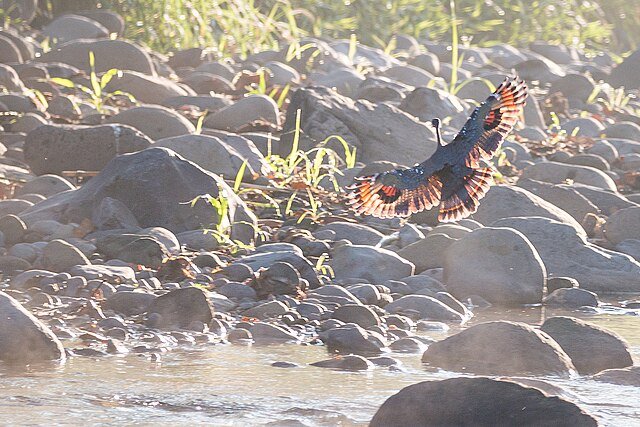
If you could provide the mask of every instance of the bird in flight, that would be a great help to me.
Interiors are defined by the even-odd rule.
[[[479,160],[491,160],[505,138],[511,131],[522,113],[528,93],[527,83],[517,77],[508,77],[484,102],[474,109],[470,117],[451,143],[445,145],[441,139],[439,119],[433,119],[438,145],[434,154],[427,160],[411,168],[394,170],[367,176],[356,177],[356,183],[346,189],[350,190],[348,203],[356,215],[370,215],[380,218],[404,217],[440,205],[438,220],[442,222],[452,222],[476,213],[480,200],[486,193],[493,182],[492,168],[480,166]]]

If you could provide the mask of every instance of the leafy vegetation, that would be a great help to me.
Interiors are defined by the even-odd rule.
[[[116,10],[124,16],[127,22],[127,36],[144,42],[155,49],[166,51],[197,46],[207,47],[223,56],[235,55],[244,56],[266,49],[276,49],[292,41],[308,35],[348,39],[353,34],[363,43],[384,48],[389,47],[395,34],[407,34],[420,38],[446,42],[452,39],[451,12],[452,4],[449,0],[391,0],[387,1],[355,0],[327,1],[293,0],[103,0],[99,2],[83,1],[80,7],[87,8],[89,3]],[[456,0],[458,30],[462,43],[484,46],[505,43],[522,46],[534,41],[544,41],[595,50],[605,48],[621,54],[636,47],[640,41],[640,2],[624,0],[589,1],[581,0]],[[62,0],[48,0],[56,12],[63,10],[66,2]]]

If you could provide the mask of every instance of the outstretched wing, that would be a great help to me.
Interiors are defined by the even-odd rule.
[[[437,175],[427,175],[423,167],[419,165],[408,169],[399,169],[373,175],[356,178],[356,183],[347,188],[351,190],[348,203],[357,215],[364,214],[382,218],[405,217],[417,212],[431,208],[439,203],[442,187],[442,183]]]
[[[506,79],[481,105],[476,108],[461,130],[450,144],[450,150],[458,156],[464,157],[465,165],[471,168],[478,168],[480,159],[487,160],[491,159],[505,138],[511,131],[522,114],[528,93],[527,85],[522,79],[515,77]]]

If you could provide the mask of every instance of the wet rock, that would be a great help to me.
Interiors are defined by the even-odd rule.
[[[577,308],[585,306],[596,307],[599,305],[598,296],[594,293],[583,289],[575,288],[561,288],[554,291],[544,298],[544,303],[548,306],[557,306],[567,308]]]
[[[374,364],[362,356],[350,354],[351,355],[339,356],[325,360],[316,362],[309,364],[312,366],[348,371],[364,371],[374,369]]]
[[[549,375],[554,374],[567,375],[574,368],[569,357],[556,342],[544,333],[524,323],[500,321],[475,325],[443,340],[430,345],[423,355],[422,361],[432,367],[455,371],[461,371],[491,375]]]
[[[593,154],[579,154],[571,157],[563,162],[565,163],[577,165],[582,166],[592,167],[599,170],[604,171],[610,170],[610,166],[608,162],[603,158],[597,155]]]
[[[256,291],[258,298],[262,299],[272,295],[291,295],[295,297],[303,297],[306,290],[306,284],[302,282],[299,273],[291,264],[284,262],[277,262],[266,269],[260,269],[257,275],[250,283],[251,287]]]
[[[517,74],[523,79],[527,81],[538,80],[545,83],[552,82],[564,76],[565,72],[556,64],[552,61],[542,56],[538,56],[524,61],[517,64],[513,67]]]
[[[640,207],[629,207],[615,212],[609,217],[605,225],[605,235],[607,239],[614,244],[618,244],[627,239],[640,239]]]
[[[50,360],[65,360],[65,353],[62,344],[48,327],[25,309],[12,297],[0,291],[0,359],[7,362],[25,364]]]
[[[165,107],[157,106],[139,106],[123,111],[107,120],[111,123],[115,123],[127,125],[137,129],[155,140],[193,133],[195,132],[195,126],[184,117],[172,110]]]
[[[282,327],[266,323],[258,322],[251,326],[249,330],[256,344],[269,344],[298,341],[299,339],[295,334]]]
[[[461,323],[466,320],[464,316],[454,310],[444,303],[432,297],[424,295],[406,295],[386,305],[385,310],[390,313],[397,314],[402,314],[412,318],[414,317],[418,320],[424,319],[428,320],[445,321],[449,321]]]
[[[439,381],[425,381],[406,387],[385,401],[376,413],[370,423],[371,427],[464,425],[470,421],[469,414],[473,414],[473,424],[479,426],[514,425],[565,425],[598,426],[597,420],[573,403],[557,396],[550,396],[537,389],[521,385],[514,382],[487,378],[453,378]]]
[[[323,233],[327,231],[331,231],[336,234],[331,239],[336,241],[342,239],[349,240],[352,244],[359,245],[377,245],[384,236],[384,235],[371,227],[361,224],[338,221],[321,226],[314,233]]]
[[[120,154],[139,151],[149,147],[152,142],[149,138],[137,130],[129,126],[117,125],[105,125],[92,127],[47,125],[38,128],[27,135],[24,147],[24,155],[25,161],[31,168],[33,172],[39,175],[48,174],[60,174],[66,170],[77,170],[100,171],[114,157]],[[30,184],[34,188],[30,191],[47,196],[53,194],[52,190],[65,188],[64,183],[54,183],[55,178],[49,178],[51,189],[45,193],[37,191],[46,184],[41,181],[37,184]]]
[[[295,125],[297,108],[301,110],[301,128],[300,149],[307,150],[316,146],[317,141],[322,141],[332,135],[340,135],[352,146],[356,146],[359,160],[365,163],[378,160],[384,160],[413,165],[416,159],[429,157],[435,150],[436,146],[434,131],[428,126],[386,104],[372,104],[366,101],[355,101],[337,94],[327,88],[311,87],[298,89],[294,94],[288,109],[278,154],[285,155],[290,152]],[[332,140],[326,145],[342,154],[345,150],[340,143]],[[404,141],[422,141],[421,144],[409,146]]]
[[[43,249],[41,257],[39,261],[43,268],[55,272],[62,272],[67,271],[72,267],[78,265],[90,265],[91,263],[88,259],[78,248],[63,240],[56,239],[48,243]]]
[[[600,212],[597,206],[571,186],[563,184],[554,184],[528,179],[519,179],[517,185],[527,190],[570,214],[575,220],[581,223],[587,214],[597,214]]]
[[[427,346],[417,339],[409,337],[405,337],[397,340],[391,343],[389,347],[392,351],[396,352],[405,353],[416,353],[424,351]]]
[[[97,39],[107,37],[110,33],[103,25],[92,19],[74,14],[67,14],[58,17],[44,27],[42,31],[43,35],[49,38],[53,43],[58,45],[67,42],[82,39]]]
[[[358,278],[374,284],[380,284],[387,280],[400,278],[412,275],[415,269],[414,265],[391,251],[384,249],[361,245],[356,245],[344,244],[333,249],[331,265],[334,271],[336,279]]]
[[[195,92],[188,88],[179,85],[173,81],[167,78],[151,75],[147,73],[132,71],[126,71],[113,78],[105,88],[107,92],[121,91],[134,97],[136,101],[149,104],[161,104],[167,100],[174,97],[195,95]],[[146,132],[145,133],[157,140],[158,138]],[[155,117],[156,121],[162,118]],[[163,137],[174,136],[175,135],[167,135]]]
[[[528,304],[541,302],[546,279],[546,269],[536,250],[522,234],[513,230],[502,228],[484,228],[473,231],[465,237],[449,246],[444,255],[444,271],[447,290],[457,297],[462,298],[471,295],[479,295],[491,303],[502,304]]]
[[[233,329],[228,333],[227,339],[232,343],[238,343],[250,341],[254,341],[252,335],[250,331],[246,329],[238,328],[240,329]]]
[[[102,9],[88,10],[74,11],[75,14],[86,17],[98,22],[106,28],[107,28],[110,34],[116,33],[114,34],[121,35],[124,31],[124,19],[116,13],[112,11]]]
[[[531,217],[533,218],[506,218],[495,222],[491,226],[500,227],[509,227],[519,231],[526,236],[536,249],[550,275],[573,277],[580,283],[580,287],[597,293],[618,292],[629,292],[638,291],[640,284],[640,265],[626,255],[605,249],[587,242],[585,233],[577,231],[573,227],[545,218]]]
[[[216,198],[218,185],[224,189],[230,204],[229,214],[231,223],[244,222],[255,223],[255,218],[221,178],[205,171],[171,151],[163,148],[152,148],[136,153],[128,154],[116,157],[97,175],[79,189],[55,195],[31,209],[23,212],[20,216],[28,225],[40,219],[55,219],[61,222],[70,222],[81,223],[84,218],[90,218],[94,210],[106,196],[119,200],[128,207],[142,227],[161,226],[176,233],[208,226],[216,217],[216,211],[203,201],[197,202],[193,207],[186,203],[203,194],[209,193]],[[253,239],[254,227],[239,224],[232,226],[231,238],[247,242]],[[157,170],[162,170],[163,174],[157,175]]]
[[[528,167],[523,171],[522,178],[526,178],[556,184],[560,184],[564,183],[568,180],[616,192],[616,187],[615,183],[608,175],[601,171],[591,167],[551,162],[541,162]]]
[[[341,95],[352,97],[357,93],[358,89],[365,80],[363,76],[351,68],[338,68],[325,73],[311,74],[308,79],[314,86],[330,88]]]
[[[575,318],[560,316],[547,319],[540,329],[551,336],[562,348],[568,354],[577,370],[581,374],[593,374],[608,369],[628,367],[634,365],[629,350],[628,344],[618,335],[608,330]]]
[[[335,319],[340,320],[346,323],[354,323],[366,329],[372,326],[380,326],[380,320],[377,314],[373,310],[366,306],[353,304],[348,304],[342,306],[335,310],[332,317]]]
[[[132,316],[142,314],[146,312],[151,304],[156,298],[156,296],[148,293],[132,291],[120,291],[108,298],[103,304],[103,308],[106,310],[112,310],[117,313],[127,316]]]
[[[156,313],[160,315],[160,320],[156,323],[156,327],[167,329],[179,328],[186,329],[192,322],[197,321],[207,324],[213,319],[213,310],[205,292],[201,289],[192,287],[182,289],[178,289],[153,299],[147,310],[149,314]]]
[[[123,343],[116,339],[111,339],[107,340],[107,352],[111,354],[125,354],[129,353],[129,350],[125,347]]]
[[[221,109],[207,117],[203,124],[205,127],[224,130],[234,132],[239,132],[243,130],[248,130],[252,124],[260,124],[265,123],[278,127],[280,124],[277,105],[273,99],[264,95],[252,95],[241,99],[232,105]]]
[[[135,71],[149,75],[155,75],[155,69],[149,55],[141,48],[130,42],[122,40],[97,40],[83,39],[69,42],[41,55],[40,61],[44,63],[60,62],[74,66],[88,73],[91,69],[89,61],[89,52],[93,52],[95,57],[95,66],[96,72],[101,73],[113,68],[120,70],[128,70]]]
[[[262,174],[268,167],[263,156],[251,142],[245,139],[248,149],[243,153],[238,151],[234,145],[214,136],[202,135],[183,135],[175,137],[163,139],[156,142],[155,146],[169,148],[187,159],[192,161],[204,169],[225,177],[229,179],[235,179],[240,169],[246,161],[244,179],[248,181],[254,181],[253,174]],[[248,150],[249,155],[245,154]]]
[[[329,329],[325,342],[330,352],[346,354],[352,353],[366,356],[369,355],[376,355],[380,354],[385,346],[384,340],[372,332],[368,332],[356,324],[346,324],[336,328]]]
[[[487,194],[480,204],[478,210],[472,217],[486,226],[501,218],[535,216],[550,218],[572,226],[577,230],[582,230],[581,225],[566,212],[537,196],[522,188],[511,186],[498,185],[491,187]]]
[[[640,365],[623,369],[608,369],[603,371],[592,377],[594,380],[603,382],[636,387],[640,387]]]

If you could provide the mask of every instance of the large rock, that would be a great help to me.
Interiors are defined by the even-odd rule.
[[[252,95],[241,99],[229,106],[223,108],[208,116],[204,121],[203,126],[210,128],[224,130],[234,132],[241,132],[254,124],[265,123],[279,127],[280,123],[278,107],[273,99],[265,95]]]
[[[537,216],[549,218],[569,225],[582,232],[582,227],[571,215],[554,205],[524,189],[513,186],[498,185],[491,187],[487,194],[481,201],[477,211],[472,217],[486,226],[499,219],[518,216]]]
[[[418,319],[438,321],[449,321],[461,323],[467,320],[462,314],[454,310],[444,303],[432,297],[424,295],[406,295],[386,305],[385,310],[393,314],[402,314],[411,317],[411,313],[416,313]]]
[[[438,381],[425,381],[404,388],[386,400],[376,413],[370,423],[370,427],[443,426],[472,426],[482,427],[505,426],[598,426],[597,420],[573,403],[557,396],[550,396],[538,389],[522,385],[514,381],[501,380],[486,378],[452,378]]]
[[[374,104],[367,101],[358,101],[342,96],[327,88],[315,87],[297,89],[288,108],[280,145],[277,154],[286,155],[291,151],[297,110],[301,110],[300,119],[301,128],[300,149],[307,150],[313,148],[320,142],[333,135],[340,135],[352,146],[357,147],[358,160],[365,162],[384,160],[410,165],[429,157],[436,149],[435,133],[430,127],[392,106],[384,103]],[[338,141],[332,139],[327,146],[334,149],[340,154],[344,153],[344,149]],[[415,141],[415,144],[407,144],[407,141]]]
[[[21,92],[26,89],[23,83],[16,72],[13,68],[9,66],[4,64],[0,64],[0,86],[5,88],[9,91]]]
[[[381,284],[387,280],[403,278],[414,274],[416,268],[413,264],[397,255],[397,254],[386,249],[369,246],[359,245],[343,244],[333,249],[331,264],[336,279],[361,279],[374,284]]]
[[[91,127],[50,125],[41,126],[28,134],[24,146],[24,160],[35,174],[61,174],[62,171],[73,170],[99,171],[116,155],[138,151],[148,148],[152,142],[148,137],[130,126],[114,124]]]
[[[522,217],[518,218],[507,218],[494,222],[492,226],[513,228],[525,235],[537,250],[550,276],[558,277],[565,276],[575,278],[580,283],[580,287],[597,293],[618,292],[637,292],[640,288],[640,264],[627,255],[602,248],[587,242],[585,233],[581,233],[569,226],[547,218],[533,217]]]
[[[89,51],[94,53],[96,73],[105,72],[111,69],[137,71],[144,74],[152,75],[156,74],[152,61],[148,53],[139,46],[124,40],[98,40],[85,39],[68,42],[55,49],[41,55],[39,61],[45,63],[60,62],[74,66],[90,73]]]
[[[136,218],[142,227],[160,226],[168,229],[175,233],[206,227],[216,222],[217,214],[213,208],[202,200],[191,206],[189,202],[198,196],[209,193],[214,197],[219,196],[218,188],[222,189],[229,201],[228,222],[232,225],[231,237],[248,243],[254,236],[254,227],[240,222],[256,223],[255,217],[246,206],[220,177],[204,170],[170,150],[163,148],[150,148],[140,152],[122,155],[115,158],[97,175],[79,189],[58,194],[21,213],[20,216],[28,225],[42,219],[53,219],[63,223],[73,222],[80,223],[86,218],[90,218],[106,197],[118,200],[124,204]]]
[[[195,127],[188,119],[176,112],[168,108],[156,105],[149,105],[136,107],[123,111],[108,119],[108,123],[114,123],[128,125],[137,129],[152,139],[155,140],[193,133],[195,132]]]
[[[431,344],[422,356],[422,361],[432,367],[447,370],[489,375],[568,375],[574,368],[570,358],[554,340],[546,334],[524,323],[503,321],[495,321],[475,325],[443,340]]]
[[[110,33],[103,25],[92,19],[82,16],[68,14],[56,18],[42,29],[42,34],[50,39],[53,44],[62,44],[71,41],[81,39],[95,39],[107,37]]]
[[[225,177],[229,179],[235,179],[242,165],[246,162],[244,179],[252,182],[254,174],[263,174],[267,172],[268,166],[263,156],[251,141],[245,139],[247,147],[250,152],[248,156],[237,150],[235,146],[217,137],[205,135],[184,135],[158,140],[154,146],[168,148],[199,165],[204,169]]]
[[[444,255],[444,279],[448,291],[458,298],[464,298],[471,295],[478,295],[492,303],[501,304],[529,304],[541,302],[546,281],[546,269],[535,248],[523,234],[512,229],[487,227],[475,230],[449,246]]]
[[[29,312],[16,300],[4,292],[0,292],[0,360],[13,363],[26,364],[51,360],[65,360],[64,348],[58,339],[48,327]]]
[[[291,252],[282,251],[278,252],[258,253],[244,257],[237,262],[249,266],[254,272],[262,268],[267,268],[278,262],[290,263],[300,275],[300,277],[308,281],[311,289],[317,288],[320,284],[318,276],[312,263],[301,255]]]
[[[541,162],[527,167],[523,172],[521,178],[525,178],[556,184],[560,184],[564,183],[568,180],[575,182],[593,186],[612,191],[616,191],[617,187],[613,179],[603,172],[592,167],[553,162]]]
[[[85,255],[76,247],[62,240],[56,239],[48,243],[43,249],[39,262],[44,269],[57,272],[66,272],[72,267],[79,265],[90,265],[91,263]]]
[[[428,234],[425,238],[419,240],[405,247],[398,251],[398,255],[414,264],[417,273],[433,268],[441,268],[444,264],[444,255],[448,247],[458,240],[446,234],[437,232],[433,232]]]
[[[605,226],[605,234],[607,239],[615,245],[616,245],[627,239],[640,239],[640,206],[638,207],[631,207],[619,210],[612,214],[608,219]]]
[[[434,118],[439,118],[444,119],[448,117],[452,118],[451,126],[458,127],[463,126],[466,120],[465,107],[457,97],[445,91],[433,88],[419,87],[412,92],[400,103],[399,108],[423,122],[429,122]],[[488,90],[486,90],[487,94],[483,97],[483,101],[488,95]]]
[[[326,337],[325,342],[328,348],[329,352],[334,353],[348,354],[352,353],[360,355],[369,356],[377,355],[381,353],[385,347],[385,343],[381,336],[368,332],[356,324],[350,323],[329,330]]]
[[[519,179],[517,185],[527,190],[570,214],[575,220],[581,223],[587,214],[596,214],[600,213],[599,208],[586,197],[571,186],[564,184],[554,184],[528,179]]]
[[[540,328],[558,343],[571,359],[578,372],[583,375],[594,374],[607,369],[625,368],[633,365],[633,361],[627,344],[623,338],[613,332],[575,318],[560,316],[547,319]]]
[[[154,322],[154,327],[163,328],[180,328],[185,329],[193,322],[199,321],[206,325],[210,323],[213,317],[213,310],[205,292],[201,289],[193,287],[174,290],[153,300],[148,309],[149,316],[154,313],[160,314],[160,318]]]
[[[579,184],[573,184],[572,188],[585,197],[592,203],[597,206],[604,215],[611,215],[619,210],[640,205],[632,202],[616,191],[611,191],[591,186]]]
[[[141,72],[129,71],[125,71],[113,78],[105,88],[107,92],[121,91],[130,94],[139,102],[151,104],[160,104],[173,97],[195,95],[192,91],[188,90],[167,78],[145,74]]]
[[[608,82],[615,87],[623,86],[627,89],[640,88],[640,76],[637,71],[640,67],[640,49],[638,49],[612,70]]]

